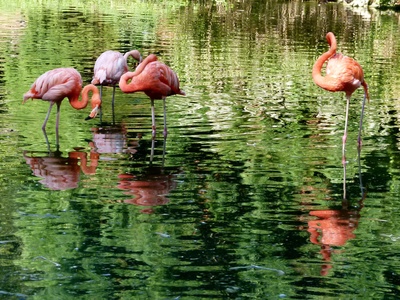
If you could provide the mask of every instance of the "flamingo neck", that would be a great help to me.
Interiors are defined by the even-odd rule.
[[[315,63],[312,70],[312,77],[315,83],[322,88],[329,90],[332,84],[330,79],[325,76],[324,78],[321,74],[322,67],[326,61],[336,53],[337,48],[337,44],[336,39],[333,33],[332,32],[328,32],[326,36],[327,41],[330,46],[329,50],[320,56]]]
[[[98,89],[95,85],[91,84],[90,84],[86,86],[85,86],[81,92],[82,98],[83,99],[79,100],[79,95],[78,97],[74,97],[70,99],[69,100],[72,107],[79,110],[80,109],[86,108],[89,98],[89,94],[90,90],[93,94],[92,93],[91,104],[92,108],[93,108],[100,105],[101,103],[100,95]]]
[[[135,77],[140,75],[147,65],[151,62],[157,61],[158,59],[156,55],[152,54],[151,54],[145,58],[142,63],[140,63],[134,72],[127,72],[121,76],[119,83],[119,86],[121,90],[125,93],[132,93],[138,91],[139,91],[139,87],[135,86],[135,84],[131,82],[129,83],[128,84],[128,80],[132,79]]]
[[[137,50],[132,50],[130,51],[125,53],[124,56],[125,60],[128,61],[129,56],[133,57],[135,59],[140,63],[142,62],[142,58],[140,52]]]

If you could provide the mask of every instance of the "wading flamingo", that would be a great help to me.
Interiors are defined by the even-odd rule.
[[[59,146],[58,134],[60,111],[60,107],[63,99],[67,97],[72,107],[76,109],[83,109],[88,105],[89,91],[93,92],[91,102],[92,110],[88,118],[95,118],[101,106],[101,100],[97,87],[91,84],[87,85],[82,90],[82,79],[80,73],[73,68],[58,68],[46,72],[36,79],[28,92],[23,95],[23,104],[29,99],[39,99],[50,102],[49,108],[43,124],[42,129],[46,137],[46,125],[52,108],[55,103],[57,105],[56,128],[56,142]],[[82,93],[82,99],[80,102],[79,97]]]
[[[186,93],[179,88],[179,80],[176,74],[173,70],[163,63],[158,61],[157,55],[151,54],[142,61],[134,72],[128,72],[121,76],[119,83],[120,89],[125,93],[143,92],[151,99],[152,125],[152,136],[155,138],[156,129],[155,120],[154,100],[163,99],[164,123],[164,137],[167,137],[166,113],[166,97],[177,94],[184,95]]]
[[[323,89],[333,92],[341,91],[345,92],[347,101],[346,109],[345,126],[343,138],[342,153],[342,163],[346,164],[345,153],[345,147],[347,136],[348,117],[349,111],[350,98],[353,92],[361,86],[364,88],[364,97],[362,105],[359,128],[358,141],[358,147],[361,148],[361,133],[364,109],[366,98],[369,102],[368,86],[364,79],[364,76],[362,68],[358,62],[351,58],[336,52],[337,48],[336,38],[332,32],[328,32],[326,36],[330,49],[319,57],[315,63],[312,70],[312,76],[315,83]],[[327,60],[326,76],[322,77],[321,72],[322,66]]]
[[[112,102],[112,106],[114,109],[115,87],[119,81],[121,76],[125,73],[129,71],[127,61],[130,56],[137,60],[140,64],[142,60],[141,53],[137,50],[132,50],[128,52],[123,55],[117,51],[108,50],[104,52],[100,55],[96,61],[94,68],[94,73],[93,80],[90,82],[95,85],[100,85],[100,97],[102,97],[102,86],[113,86]]]

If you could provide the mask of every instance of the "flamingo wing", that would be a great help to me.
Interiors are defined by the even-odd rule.
[[[359,63],[353,59],[344,55],[337,53],[329,59],[326,70],[327,76],[332,78],[336,78],[339,85],[338,90],[344,91],[351,94],[358,88],[359,88],[364,80],[364,76],[363,71]]]
[[[81,76],[78,71],[72,68],[58,68],[46,72],[36,79],[31,88],[24,96],[24,102],[30,98],[37,99],[41,99],[47,101],[56,101],[54,102],[62,101],[66,97],[68,97],[77,93],[79,94],[82,84],[82,80]]]
[[[96,61],[94,69],[94,76],[91,84],[111,84],[113,85],[117,83],[122,75],[123,74],[128,71],[128,68],[125,57],[118,51],[113,51],[109,50],[101,54]]]

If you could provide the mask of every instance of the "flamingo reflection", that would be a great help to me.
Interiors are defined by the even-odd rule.
[[[176,184],[173,174],[164,174],[163,168],[152,167],[146,170],[146,174],[140,176],[136,176],[131,174],[122,174],[118,175],[119,181],[118,188],[126,191],[125,194],[134,196],[135,197],[124,201],[125,203],[148,207],[150,207],[141,211],[145,213],[152,213],[153,211],[151,207],[168,204],[170,200],[166,197],[172,190],[176,188]]]
[[[92,147],[95,148],[98,153],[103,154],[119,154],[124,153],[135,154],[139,145],[138,141],[132,140],[128,142],[127,131],[126,127],[123,123],[118,125],[109,126],[105,126],[98,128],[96,127],[91,129],[93,136],[93,140],[88,144]],[[138,139],[142,138],[138,134]],[[103,155],[103,159],[105,158]]]
[[[135,196],[134,197],[123,201],[128,204],[132,204],[140,206],[149,207],[141,210],[144,213],[152,213],[153,211],[152,206],[166,205],[170,201],[167,195],[176,188],[175,174],[180,171],[176,168],[168,169],[164,167],[165,147],[165,137],[164,139],[162,161],[161,165],[158,166],[154,164],[153,160],[155,156],[155,140],[152,139],[150,158],[150,163],[148,167],[144,167],[139,174],[126,173],[118,175],[119,181],[118,188],[127,192],[123,194]]]
[[[326,276],[332,267],[330,263],[332,253],[336,253],[333,247],[340,247],[345,245],[350,240],[357,236],[353,233],[358,226],[360,218],[360,212],[363,207],[363,203],[366,196],[366,192],[363,186],[361,174],[360,153],[359,149],[358,156],[359,181],[361,192],[361,198],[354,208],[349,208],[349,202],[346,197],[346,168],[344,165],[344,176],[343,180],[344,198],[342,201],[342,208],[336,210],[332,209],[322,210],[314,210],[309,212],[309,215],[316,218],[308,221],[308,231],[310,234],[310,241],[314,244],[322,246],[320,252],[325,262],[321,268],[321,275]]]
[[[322,210],[310,211],[309,215],[319,218],[317,219],[308,221],[308,231],[310,234],[310,240],[313,244],[320,245],[323,259],[326,263],[323,264],[321,268],[321,275],[326,276],[332,267],[333,266],[329,263],[331,259],[331,254],[336,252],[332,247],[337,247],[344,246],[346,242],[356,237],[354,231],[358,226],[360,215],[361,205],[356,209],[348,209],[347,204],[344,204],[342,210]]]
[[[92,175],[96,173],[96,169],[98,164],[99,154],[93,151],[90,152],[90,167],[88,164],[87,153],[78,150],[78,148],[73,151],[68,153],[68,157],[63,157],[61,151],[48,152],[44,155],[34,155],[32,152],[29,156],[27,151],[24,152],[24,157],[27,163],[30,167],[34,175],[41,178],[40,183],[52,190],[64,190],[76,188],[79,184],[81,171],[87,175]]]

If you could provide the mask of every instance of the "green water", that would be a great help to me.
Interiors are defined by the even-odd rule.
[[[20,1],[12,2],[0,1],[0,192],[0,298],[12,299],[395,299],[399,297],[400,272],[399,183],[400,34],[398,13],[359,8],[354,10],[335,3],[263,1],[111,1]],[[160,129],[152,142],[150,101],[143,93],[125,94],[117,89],[114,117],[111,108],[111,88],[104,88],[102,120],[84,121],[90,109],[75,111],[65,100],[61,107],[60,148],[55,145],[55,111],[50,117],[47,127],[50,153],[41,129],[49,104],[39,100],[22,103],[22,96],[39,75],[52,68],[73,67],[80,71],[85,85],[91,81],[96,58],[108,49],[124,52],[136,48],[145,56],[153,52],[177,73],[186,96],[172,96],[167,99],[168,137],[164,140]],[[363,94],[361,89],[353,94],[350,109],[346,178],[347,201],[343,201],[342,137],[344,126],[345,99],[343,93],[330,93],[316,86],[311,79],[311,70],[316,58],[329,48],[324,37],[329,30],[335,33],[340,51],[356,59],[363,67],[371,98],[365,110],[362,155],[357,154],[358,125]],[[157,125],[162,125],[162,103],[156,101]]]

